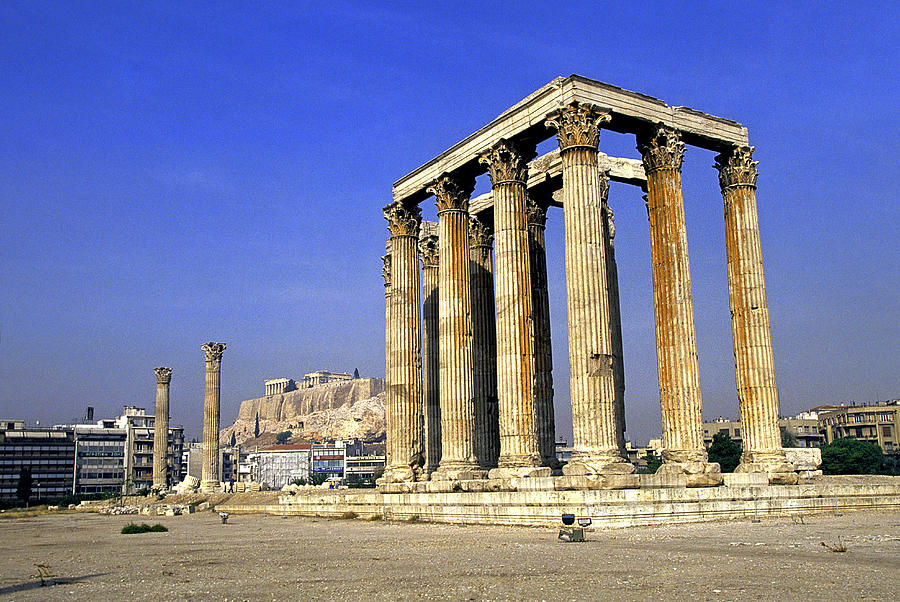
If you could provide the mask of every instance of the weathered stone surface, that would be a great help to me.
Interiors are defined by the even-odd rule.
[[[364,378],[337,383],[329,383],[311,388],[297,390],[277,395],[242,401],[238,417],[234,424],[221,430],[219,441],[226,445],[234,432],[238,444],[254,437],[256,411],[259,412],[260,432],[279,432],[287,430],[307,440],[316,440],[357,437],[366,440],[378,439],[384,436],[385,422],[385,403],[384,380],[379,378]]]
[[[159,491],[167,489],[169,484],[167,456],[168,444],[169,407],[169,388],[173,369],[166,367],[159,367],[154,370],[157,384],[155,409],[154,428],[153,473],[153,489]]]
[[[208,493],[220,490],[219,441],[220,415],[220,371],[222,355],[226,347],[226,343],[208,342],[201,346],[205,354],[204,420],[203,424],[202,461],[200,487],[203,492]]]

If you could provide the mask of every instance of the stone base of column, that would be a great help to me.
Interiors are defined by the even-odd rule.
[[[783,451],[776,450],[769,452],[746,452],[742,455],[741,462],[735,470],[736,473],[766,473],[770,484],[797,484],[800,478],[792,465],[787,462]]]
[[[414,468],[406,466],[395,467],[387,468],[383,474],[383,476],[376,481],[376,485],[394,483],[407,483],[425,480],[425,476],[421,468]]]
[[[446,467],[442,466],[429,476],[431,481],[458,481],[481,480],[488,478],[488,471],[482,469],[477,466]]]
[[[722,484],[723,480],[720,464],[708,462],[708,457],[705,451],[699,450],[663,450],[662,455],[663,462],[656,474],[667,475],[685,475],[688,487],[716,486]]]
[[[621,456],[617,449],[604,452],[581,452],[577,451],[573,452],[571,460],[561,468],[565,476],[602,475],[609,474],[632,474],[635,470],[635,466]]]
[[[218,493],[222,492],[221,482],[217,481],[203,481],[200,485],[200,493]]]
[[[488,479],[501,480],[516,478],[547,477],[552,477],[552,468],[543,466],[505,466],[491,469],[488,474]]]

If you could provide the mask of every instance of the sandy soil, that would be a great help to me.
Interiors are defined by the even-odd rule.
[[[426,599],[480,600],[518,599],[541,600],[750,600],[896,600],[900,591],[900,513],[857,512],[839,516],[808,516],[801,525],[790,519],[647,527],[588,533],[586,543],[559,543],[556,529],[441,525],[245,515],[231,517],[224,526],[216,514],[206,512],[184,517],[106,516],[84,513],[0,519],[0,598],[20,600],[71,599],[238,600],[335,599],[415,600]],[[120,527],[131,521],[165,524],[170,532],[121,536]],[[34,563],[48,564],[56,576],[54,584],[40,587]],[[831,552],[820,543],[837,544],[839,539],[848,551]]]

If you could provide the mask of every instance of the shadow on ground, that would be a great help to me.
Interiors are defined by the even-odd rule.
[[[81,575],[83,576],[60,578],[46,578],[44,584],[37,580],[10,586],[0,587],[0,596],[36,589],[44,587],[49,589],[55,586],[77,583],[88,580],[95,577],[106,575],[108,573],[96,573],[98,574]]]

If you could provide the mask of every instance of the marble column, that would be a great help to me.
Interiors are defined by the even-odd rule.
[[[204,410],[201,477],[200,488],[202,493],[212,493],[220,490],[221,477],[220,472],[219,438],[220,416],[220,375],[221,357],[226,347],[226,343],[208,342],[201,347],[205,354],[205,377]]]
[[[169,393],[172,369],[165,367],[154,368],[157,382],[154,425],[153,474],[153,489],[159,491],[165,491],[169,489],[168,457]]]
[[[529,233],[529,253],[531,270],[535,365],[534,404],[539,445],[543,465],[555,468],[560,467],[555,452],[555,415],[553,403],[553,391],[551,334],[545,239],[545,230],[548,205],[529,198],[526,211]]]
[[[496,468],[500,450],[498,414],[495,304],[492,254],[493,234],[486,216],[477,217],[471,216],[469,224],[469,257],[472,303],[473,350],[475,417],[475,452],[483,469]]]
[[[457,177],[444,175],[430,185],[427,190],[435,195],[438,218],[438,237],[440,261],[438,272],[440,294],[439,301],[439,325],[441,444],[441,458],[438,471],[432,475],[432,480],[456,480],[482,478],[487,475],[480,468],[475,451],[475,418],[471,304],[471,286],[469,268],[468,204],[474,181],[464,181]]]
[[[420,344],[421,325],[420,292],[417,243],[421,218],[418,206],[411,206],[395,201],[383,209],[391,237],[391,265],[390,348],[391,358],[386,413],[386,437],[387,465],[380,483],[409,482],[421,479],[424,460],[424,442]]]
[[[617,442],[623,457],[627,457],[626,442],[625,436],[626,428],[624,394],[625,396],[625,382],[621,316],[618,281],[618,276],[614,242],[615,234],[614,214],[607,201],[609,187],[608,180],[608,174],[601,172],[600,176],[602,199],[603,197],[602,211],[604,228],[603,237],[605,248],[605,253],[611,330],[615,372],[615,406],[617,426]]]
[[[423,220],[419,241],[419,256],[422,263],[423,299],[422,337],[423,341],[422,360],[422,374],[424,398],[425,473],[429,475],[436,471],[442,455],[441,434],[441,415],[439,389],[439,285],[438,281],[439,255],[437,223]]]
[[[384,283],[385,309],[385,376],[384,378],[385,398],[389,389],[389,378],[391,370],[391,349],[390,345],[391,339],[391,316],[390,312],[391,300],[391,268],[390,239],[385,244],[386,249],[386,253],[382,258],[383,263],[382,272]]]
[[[710,482],[721,481],[718,464],[708,462],[702,434],[702,408],[690,274],[681,177],[681,169],[684,153],[684,145],[675,129],[659,124],[648,133],[638,138],[638,149],[641,153],[647,178],[647,206],[649,219],[660,397],[662,413],[663,463],[659,471],[665,473],[707,474]]]
[[[724,201],[725,230],[728,279],[737,388],[742,426],[743,454],[737,472],[766,472],[772,474],[771,480],[779,482],[796,482],[797,478],[782,449],[780,430],[778,423],[779,403],[774,370],[774,359],[764,275],[756,199],[757,162],[752,159],[753,147],[738,147],[715,157]]]
[[[487,166],[493,187],[495,233],[497,360],[497,371],[500,439],[501,445],[498,467],[490,471],[491,478],[550,476],[551,468],[542,466],[534,404],[534,339],[531,272],[526,211],[528,195],[526,188],[527,161],[534,156],[533,149],[526,155],[514,142],[501,139],[478,159]]]
[[[563,469],[565,475],[589,475],[633,472],[634,468],[619,450],[617,430],[615,373],[617,369],[612,340],[607,273],[606,252],[603,236],[602,194],[598,162],[598,147],[601,124],[610,121],[609,114],[589,105],[575,103],[561,109],[547,119],[547,126],[556,128],[563,168],[566,284],[569,336],[570,386],[573,420],[574,447],[571,460]]]

